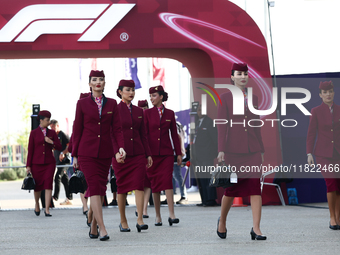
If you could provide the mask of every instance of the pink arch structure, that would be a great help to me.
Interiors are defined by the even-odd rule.
[[[229,83],[230,69],[233,62],[246,62],[249,66],[249,73],[252,80],[252,86],[259,99],[259,109],[270,109],[272,87],[267,47],[264,37],[256,24],[246,12],[234,4],[226,0],[78,0],[10,0],[0,0],[0,59],[50,58],[101,58],[124,57],[160,57],[176,59],[184,64],[188,69],[192,77],[194,100],[200,100],[200,95],[206,92],[196,88],[196,82],[203,82],[212,86],[214,82],[220,81]],[[281,161],[281,153],[278,128],[267,125],[262,128],[266,151],[266,162],[277,166]],[[208,98],[208,115],[215,117],[217,110],[212,100]],[[271,119],[276,119],[276,113],[265,117]],[[216,89],[219,94],[224,93],[222,89]]]

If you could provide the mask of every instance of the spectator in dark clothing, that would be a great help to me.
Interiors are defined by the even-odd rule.
[[[57,166],[70,164],[70,156],[68,152],[69,137],[62,131],[60,129],[59,124],[57,120],[51,120],[50,127],[50,128],[56,132],[60,142],[62,146],[62,151],[54,150],[54,155],[56,162]],[[57,170],[55,176],[55,186],[54,193],[52,197],[56,202],[59,198],[60,188],[60,182],[62,182],[64,186],[66,197],[65,201],[60,203],[60,205],[72,205],[71,200],[73,199],[72,195],[73,194],[69,192],[69,179],[67,173],[68,167],[57,167]]]
[[[197,111],[198,116],[198,120],[196,124],[196,133],[193,141],[192,148],[192,157],[191,161],[194,166],[206,167],[214,165],[214,160],[217,156],[217,128],[213,126],[213,120],[207,116],[201,114],[201,106],[200,104]],[[196,177],[202,202],[201,204],[196,204],[199,206],[213,206],[217,205],[216,200],[217,196],[216,192],[216,188],[209,187],[210,175],[209,173],[195,173]]]

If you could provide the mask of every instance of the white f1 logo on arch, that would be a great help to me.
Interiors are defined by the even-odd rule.
[[[86,31],[78,40],[79,42],[92,41],[100,42],[136,4],[49,4],[38,4],[28,6],[20,10],[0,31],[0,42],[10,42],[14,40],[16,42],[34,42],[41,34],[81,34]]]

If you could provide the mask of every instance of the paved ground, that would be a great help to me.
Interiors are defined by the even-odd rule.
[[[191,204],[184,206],[175,206],[176,217],[180,218],[180,222],[177,226],[169,227],[166,220],[168,215],[166,206],[161,208],[163,219],[163,227],[154,226],[154,208],[150,207],[149,212],[150,218],[144,221],[149,225],[149,230],[138,234],[135,227],[136,219],[134,215],[135,206],[131,205],[127,208],[127,215],[131,231],[130,233],[120,233],[118,228],[119,222],[118,207],[109,207],[104,209],[104,219],[111,239],[107,243],[89,239],[85,216],[81,212],[80,204],[72,207],[61,207],[51,210],[53,218],[47,218],[41,214],[38,218],[34,214],[33,209],[18,209],[24,207],[13,205],[19,202],[21,206],[25,205],[33,197],[32,193],[28,195],[23,192],[20,198],[14,196],[16,183],[11,184],[0,182],[0,199],[2,206],[0,213],[0,254],[62,254],[66,255],[73,254],[163,254],[277,254],[337,254],[340,246],[340,231],[333,231],[328,228],[328,212],[326,204],[317,204],[312,207],[292,206],[263,206],[262,225],[262,230],[268,237],[268,241],[251,241],[249,233],[252,225],[251,207],[232,208],[227,222],[228,236],[226,240],[219,239],[216,234],[216,225],[220,207],[196,207],[194,199],[198,199],[198,193],[190,194],[189,200]],[[12,204],[12,209],[3,207]],[[129,196],[129,200],[133,203],[133,196]],[[11,186],[14,191],[10,194]]]
[[[17,210],[33,208],[35,203],[34,200],[33,191],[29,192],[27,191],[21,190],[22,180],[18,181],[0,182],[0,210],[6,211],[7,210]],[[63,186],[62,184],[59,199],[57,202],[54,202],[55,207],[59,209],[73,209],[80,208],[82,205],[79,194],[73,194],[72,205],[65,206],[61,206],[60,203],[64,201],[66,197]],[[197,191],[196,193],[189,193],[190,198],[188,202],[191,204],[195,204],[200,203],[200,197]],[[135,205],[135,198],[133,194],[127,197],[129,204]],[[110,191],[110,187],[108,185],[107,190],[108,190],[107,195],[108,202],[110,203],[113,197]],[[178,194],[174,196],[175,201],[180,199],[179,191]],[[162,201],[166,197],[162,196]]]

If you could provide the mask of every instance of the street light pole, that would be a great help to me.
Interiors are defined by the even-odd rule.
[[[271,49],[272,61],[273,75],[274,87],[277,87],[276,80],[275,64],[274,60],[273,45],[272,35],[271,22],[270,11],[270,7],[274,7],[276,2],[267,0],[268,5],[268,14],[269,24],[269,28],[271,44]]]
[[[270,7],[274,7],[275,6],[275,2],[273,1],[266,0],[268,5],[268,10],[269,28],[271,44],[272,65],[273,69],[273,86],[276,87],[277,87],[276,75],[275,68],[274,56],[273,49],[273,42],[272,35],[271,22],[270,11]],[[282,144],[281,129],[281,125],[278,125],[279,136],[281,153],[281,158],[283,162],[283,153]],[[276,109],[276,113],[278,118],[280,119],[280,113],[279,109]]]

